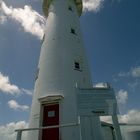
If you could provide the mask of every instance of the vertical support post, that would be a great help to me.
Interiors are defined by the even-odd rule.
[[[118,121],[117,115],[112,115],[112,120],[114,125],[115,133],[117,140],[122,140],[121,132],[120,129]]]
[[[80,136],[80,140],[82,140],[81,127],[81,120],[79,119],[81,119],[79,115],[78,117],[78,124]]]
[[[16,140],[21,140],[22,132],[22,130],[18,130],[17,133],[17,135]]]

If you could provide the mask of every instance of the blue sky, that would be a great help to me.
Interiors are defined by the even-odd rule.
[[[140,115],[140,105],[139,101],[140,95],[140,44],[140,8],[139,10],[140,1],[136,0],[135,1],[129,0],[90,0],[88,1],[84,0],[84,10],[83,14],[80,18],[82,33],[91,73],[92,75],[93,85],[101,87],[103,82],[109,82],[114,87],[120,108],[121,115],[121,120],[125,122],[133,121],[138,123],[140,120],[138,116]],[[45,21],[41,7],[41,2],[38,0],[29,0],[31,1],[23,0],[7,0],[3,1],[1,0],[0,2],[4,4],[0,8],[0,130],[9,127],[16,128],[19,126],[26,126],[28,122],[32,97],[31,93],[33,93],[34,83],[34,79],[37,68],[41,45],[41,41],[40,39],[43,33],[43,28]],[[8,140],[7,136],[3,136],[3,140]],[[131,116],[137,116],[135,118]]]

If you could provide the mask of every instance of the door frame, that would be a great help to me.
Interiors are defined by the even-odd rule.
[[[58,104],[59,106],[59,112],[60,110],[60,102],[58,101],[53,101],[55,102],[52,101],[50,102],[44,102],[41,104],[40,105],[40,127],[42,127],[43,119],[43,113],[44,109],[43,111],[44,107],[45,106],[54,105]],[[39,140],[42,140],[42,130],[39,130]],[[59,113],[59,119],[60,117],[60,111]],[[60,123],[60,120],[59,121]],[[59,130],[60,132],[60,129]],[[59,135],[59,137],[60,137],[60,136]]]

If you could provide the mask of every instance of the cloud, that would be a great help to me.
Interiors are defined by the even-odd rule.
[[[29,90],[24,88],[20,88],[16,85],[12,84],[11,83],[8,76],[4,75],[0,72],[0,91],[3,91],[1,92],[13,95],[17,95],[22,94],[32,96],[33,92],[33,90]]]
[[[132,76],[136,78],[140,78],[140,66],[132,68],[131,73]]]
[[[117,75],[120,77],[126,77],[130,75],[130,72],[121,72]]]
[[[4,24],[7,20],[6,16],[5,16],[1,14],[0,15],[0,24]]]
[[[84,12],[95,11],[95,12],[99,11],[102,6],[102,2],[103,4],[104,0],[83,0],[83,10]]]
[[[33,90],[30,90],[22,88],[21,91],[22,93],[27,95],[32,96],[33,92]]]
[[[25,5],[24,8],[13,8],[12,6],[8,7],[3,0],[0,0],[0,12],[4,14],[0,15],[0,24],[4,24],[7,20],[9,18],[10,18],[20,23],[23,28],[25,32],[31,33],[31,34],[36,36],[40,39],[42,39],[44,32],[45,18],[36,11],[32,9],[32,7],[28,5]],[[98,12],[101,7],[104,0],[83,0],[83,11],[85,12],[89,11],[93,11]]]
[[[121,72],[117,75],[120,77],[129,77],[130,76],[134,78],[140,78],[140,66],[135,66],[137,67],[133,67],[127,72]]]
[[[104,122],[111,123],[112,123],[112,119],[111,116],[100,116],[100,120]]]
[[[15,140],[16,138],[16,134],[15,129],[20,129],[27,128],[28,127],[28,123],[27,123],[24,121],[21,121],[17,122],[12,122],[2,126],[0,126],[0,139],[3,140]],[[27,139],[27,133],[23,133],[22,137],[23,135],[23,139]]]
[[[21,24],[21,25],[23,28],[25,32],[31,33],[31,34],[36,36],[40,39],[42,39],[44,32],[44,27],[45,21],[44,17],[39,14],[39,13],[34,10],[33,10],[31,6],[25,5],[23,9],[21,8],[14,8],[10,6],[9,8],[7,5],[3,2],[5,1],[0,1],[0,4],[1,10],[5,16],[10,18],[16,21]]]
[[[139,85],[140,81],[140,65],[136,65],[138,66],[134,66],[129,69],[130,70],[123,72],[122,70],[115,78],[114,76],[114,81],[117,82],[122,83],[122,86],[124,83],[127,87],[128,85],[129,90],[134,93],[138,91],[140,87],[140,83]]]
[[[140,110],[132,109],[133,110],[129,110],[126,114],[120,115],[118,115],[119,123],[135,124],[140,124]],[[101,120],[109,123],[112,123],[112,120],[110,116],[103,116],[102,115]]]
[[[122,89],[120,90],[119,90],[117,95],[116,98],[118,103],[119,109],[122,109],[124,107],[121,105],[125,105],[127,103],[128,97],[128,92]],[[128,112],[128,114],[122,115],[117,115],[119,116],[118,119],[119,117],[119,122],[123,123],[127,123],[125,122],[129,123],[129,121],[125,120],[125,116],[133,117],[129,115],[131,114]],[[112,123],[112,118],[109,116],[104,116],[100,117],[102,121],[109,122],[107,123]],[[131,109],[130,113],[132,111]]]
[[[10,83],[9,77],[4,75],[0,72],[0,91],[13,95],[18,94],[20,93],[20,89],[15,85]]]
[[[119,91],[117,95],[117,100],[119,104],[126,104],[126,103],[128,99],[128,92],[122,89],[120,90]]]
[[[128,123],[131,124],[129,123],[133,124],[131,123],[136,124],[140,124],[140,110],[133,109],[131,110],[126,114],[122,115],[119,116],[119,121],[122,123]]]
[[[10,100],[9,102],[8,100],[8,105],[11,109],[23,111],[28,111],[29,110],[29,106],[25,105],[20,105],[14,100]]]

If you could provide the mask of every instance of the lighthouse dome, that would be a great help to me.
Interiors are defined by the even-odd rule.
[[[53,0],[43,0],[42,8],[44,13],[47,18],[48,15],[49,7]],[[82,1],[83,0],[74,0],[75,3],[77,8],[78,15],[81,16],[82,12],[82,6],[83,8]]]

